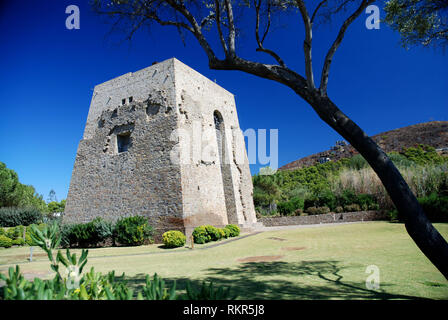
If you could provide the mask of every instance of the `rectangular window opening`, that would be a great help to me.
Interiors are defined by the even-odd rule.
[[[118,153],[120,153],[128,151],[131,141],[130,133],[124,133],[126,134],[121,134],[117,135],[117,143]]]

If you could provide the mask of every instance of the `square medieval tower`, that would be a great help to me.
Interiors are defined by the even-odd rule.
[[[190,233],[195,226],[206,224],[221,226],[231,223],[246,227],[255,226],[256,220],[252,196],[252,183],[243,135],[240,129],[233,95],[186,65],[173,58],[133,73],[129,73],[98,85],[94,89],[83,138],[79,144],[69,190],[63,222],[87,222],[98,216],[113,222],[121,216],[140,215],[146,216],[158,235],[168,230],[175,229]]]

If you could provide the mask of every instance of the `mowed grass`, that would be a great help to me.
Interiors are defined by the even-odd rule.
[[[200,285],[202,281],[212,281],[217,285],[230,286],[239,299],[426,299],[448,299],[448,282],[419,250],[406,232],[403,224],[383,222],[368,222],[342,225],[330,225],[308,228],[298,228],[264,232],[234,241],[224,240],[220,246],[211,246],[216,243],[197,245],[193,248],[164,249],[157,245],[139,247],[90,249],[87,268],[94,267],[96,271],[107,272],[113,270],[118,274],[125,273],[130,286],[138,287],[144,282],[145,274],[159,274],[170,284],[176,280],[178,290],[184,290],[187,278],[195,285]],[[47,259],[39,248],[35,248],[33,262],[25,261],[29,255],[29,247],[0,249],[0,271],[5,272],[9,266],[19,264],[22,271],[29,277],[52,277]],[[367,266],[375,265],[379,271],[379,290],[370,290],[366,288],[366,280],[370,273],[366,273]],[[444,237],[448,239],[448,224],[434,224]]]

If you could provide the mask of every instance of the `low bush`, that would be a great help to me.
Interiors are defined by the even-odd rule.
[[[40,211],[34,208],[26,208],[6,207],[2,207],[0,210],[0,226],[5,227],[14,227],[20,225],[28,226],[29,225],[39,223],[42,219],[42,215]]]
[[[240,232],[240,227],[234,224],[229,224],[224,227],[230,231],[230,237],[235,237],[239,236]]]
[[[21,246],[25,245],[25,240],[22,238],[19,238],[12,240],[12,244],[15,245]]]
[[[279,202],[277,205],[277,211],[282,215],[294,215],[296,210],[302,210],[304,207],[304,199],[298,197],[294,197],[287,201],[283,202]]]
[[[335,213],[342,213],[344,212],[344,208],[341,206],[337,206],[334,210]]]
[[[448,222],[448,196],[440,195],[435,194],[437,193],[433,193],[426,197],[417,198],[424,211],[428,217],[431,222]]]
[[[173,248],[180,247],[184,246],[186,242],[186,237],[182,232],[175,230],[165,232],[162,236],[162,239],[165,246],[169,248]]]
[[[330,212],[330,209],[328,207],[324,206],[322,207],[310,207],[305,210],[305,212],[311,215],[325,214]]]
[[[220,233],[220,238],[223,239],[228,238],[228,237],[225,231],[224,232],[224,228],[218,228],[218,232]]]
[[[211,225],[205,225],[205,228],[208,235],[210,239],[210,241],[217,241],[221,239],[222,238],[221,234],[217,228]]]
[[[85,248],[88,247],[94,247],[107,240],[112,238],[113,232],[113,228],[111,223],[105,221],[101,218],[96,218],[90,222],[78,224],[69,225],[65,225],[60,229],[62,239],[61,244],[64,246],[72,247],[76,246]]]
[[[12,240],[6,236],[4,235],[0,235],[0,247],[9,248],[12,246]]]
[[[125,217],[118,220],[115,226],[114,235],[117,242],[122,245],[128,245],[132,246],[141,245],[148,242],[152,240],[153,229],[148,223],[147,218],[140,216],[133,216],[129,217]]]
[[[344,208],[346,212],[356,212],[361,211],[361,208],[359,204],[348,204],[350,205],[345,205]]]
[[[210,241],[210,238],[206,229],[205,226],[199,226],[194,229],[192,234],[194,239],[194,243],[201,244],[202,244],[206,243]]]

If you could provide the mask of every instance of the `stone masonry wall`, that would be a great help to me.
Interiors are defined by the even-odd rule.
[[[387,220],[387,214],[383,212],[379,211],[362,211],[360,212],[334,213],[316,215],[302,216],[292,216],[270,217],[263,217],[257,220],[262,222],[264,226],[268,227],[277,226],[300,225],[332,223],[351,222],[364,221]]]

